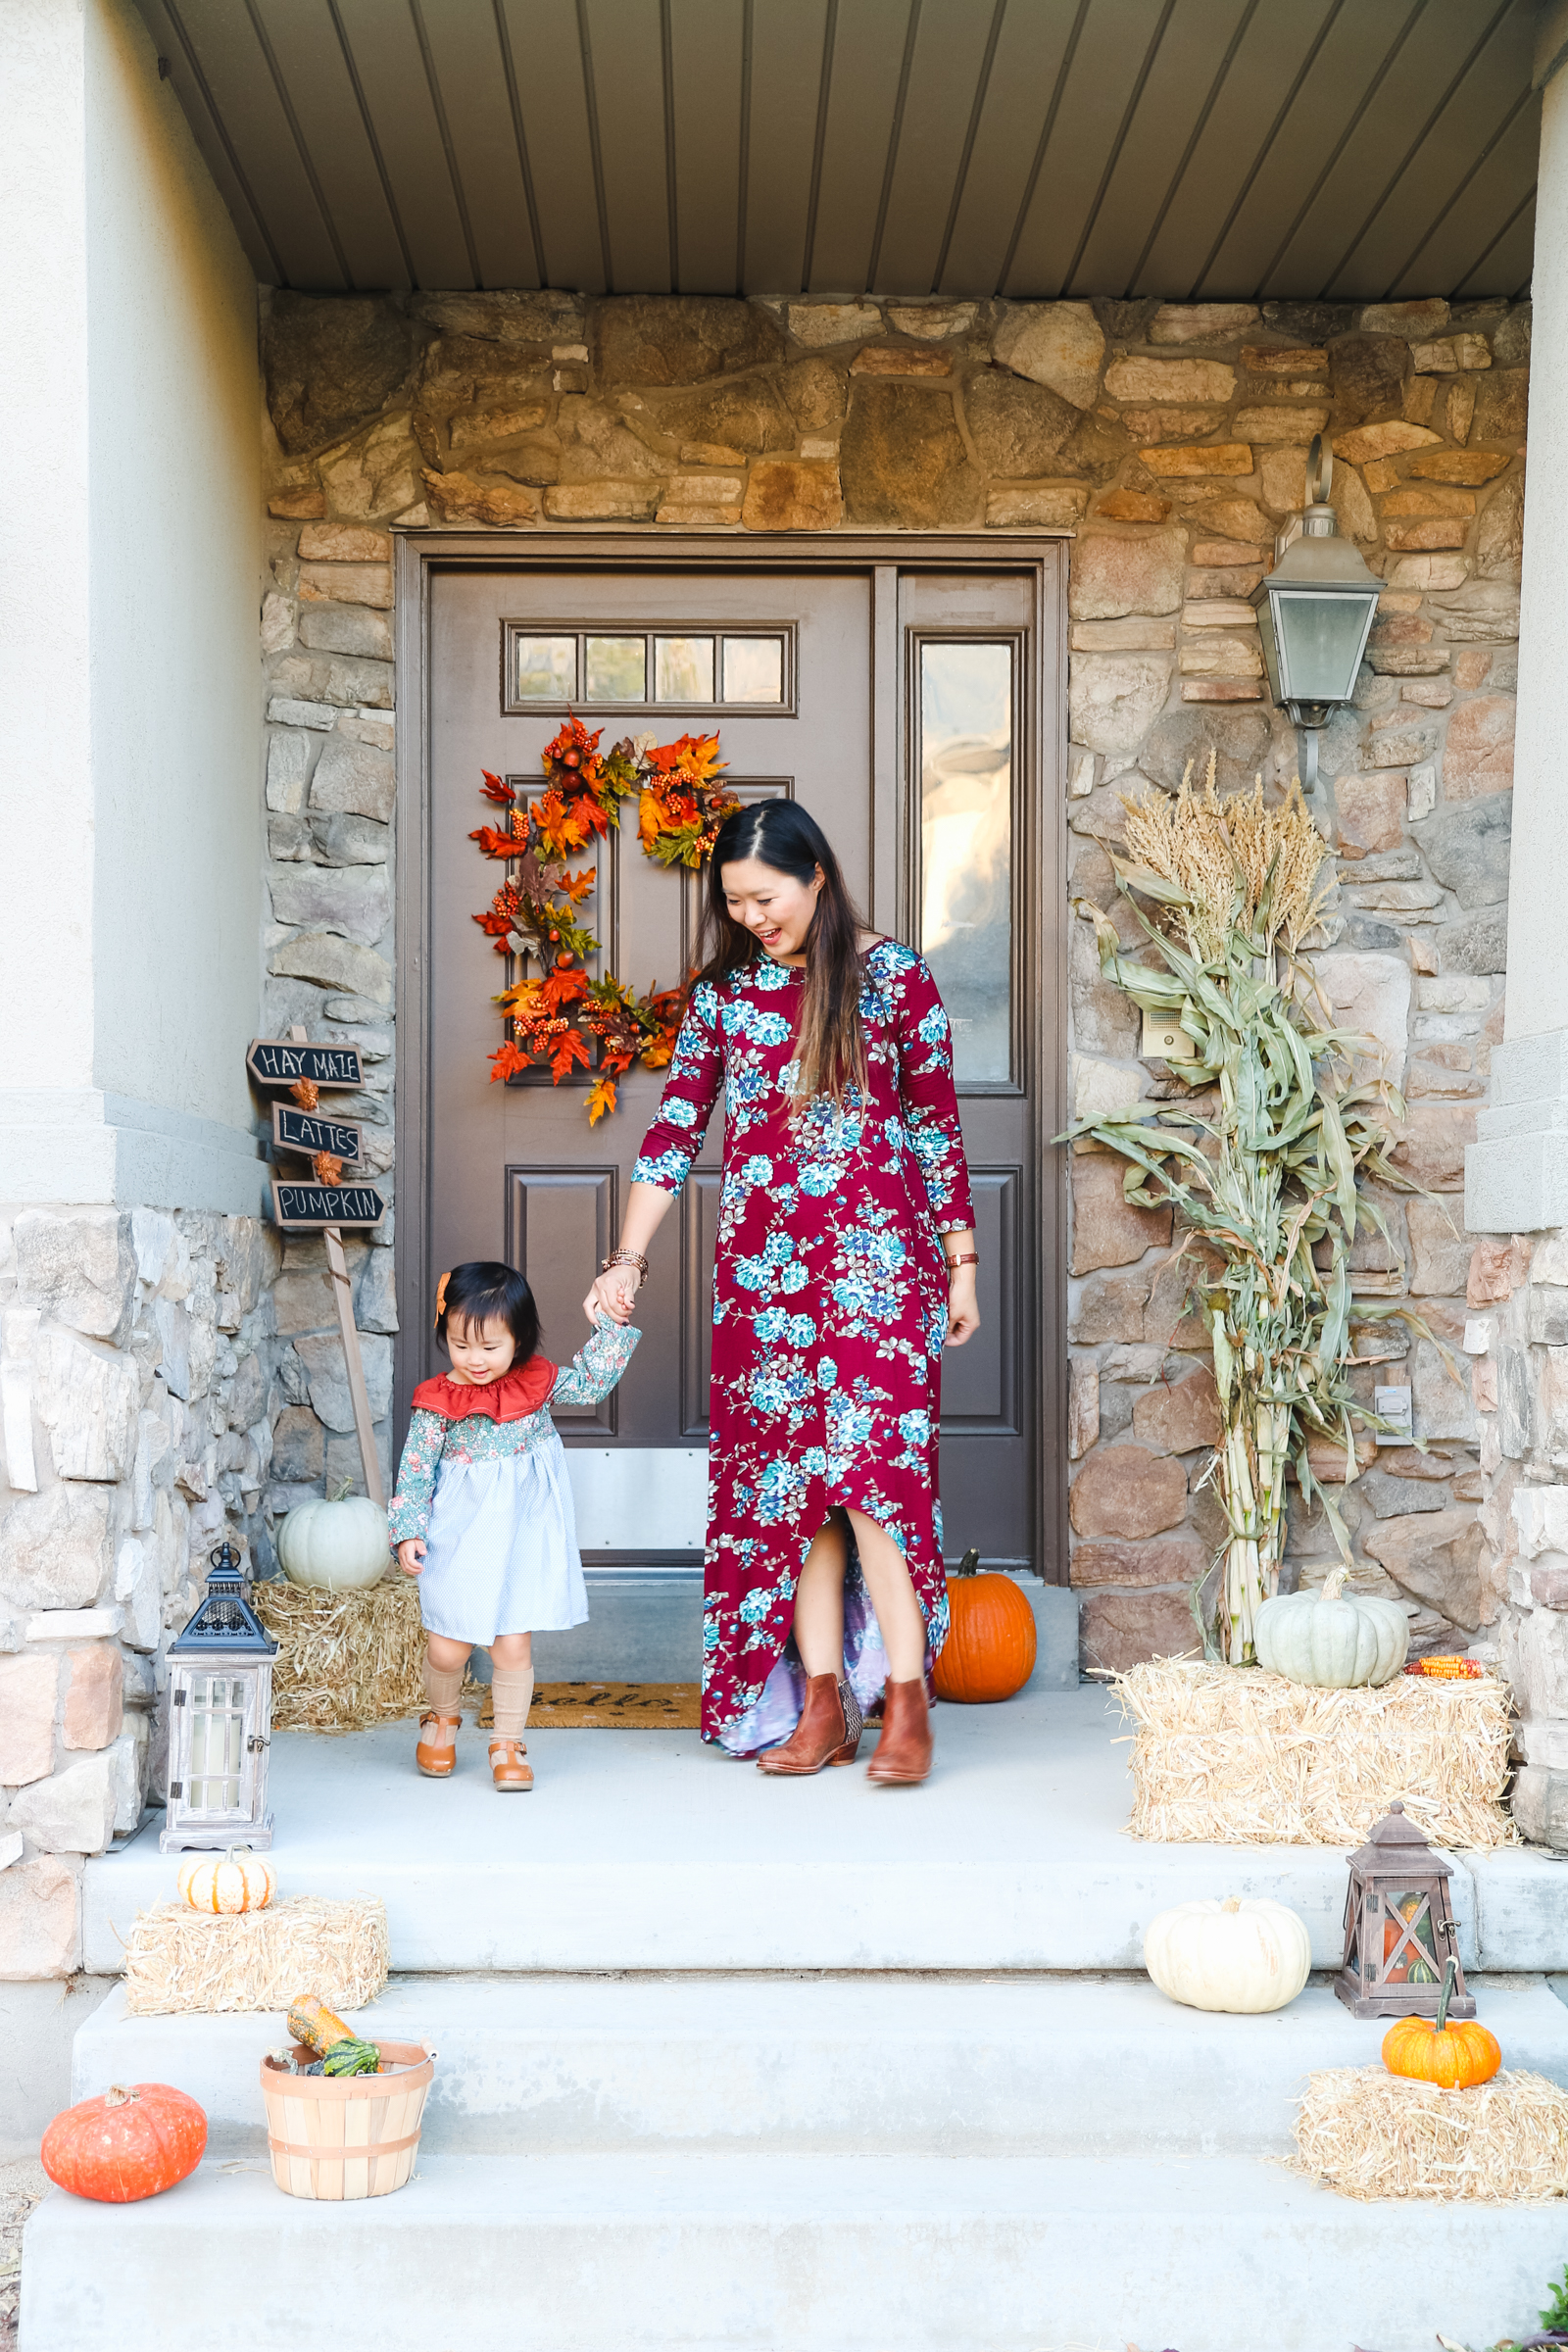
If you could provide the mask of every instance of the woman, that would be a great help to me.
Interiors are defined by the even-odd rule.
[[[646,1250],[695,1159],[721,1085],[727,1102],[713,1297],[709,1531],[705,1595],[704,1736],[774,1774],[799,1775],[854,1761],[864,1710],[885,1694],[883,1734],[868,1776],[881,1784],[923,1781],[932,1758],[925,1677],[948,1628],[937,1476],[940,1360],[944,1344],[962,1345],[978,1327],[969,1189],[954,1087],[950,1026],[926,964],[911,951],[860,929],[832,850],[810,816],[777,799],[735,811],[720,828],[709,869],[703,950],[661,1107],[635,1166],[621,1238],[584,1303],[625,1322],[647,1268]],[[801,1667],[783,1653],[792,1629]]]

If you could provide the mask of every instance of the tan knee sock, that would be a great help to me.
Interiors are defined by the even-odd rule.
[[[437,1669],[432,1663],[427,1652],[423,1664],[423,1690],[428,1706],[437,1713],[450,1717],[458,1714],[465,1671],[462,1667],[449,1671]]]
[[[495,1666],[492,1673],[493,1738],[522,1740],[534,1687],[533,1668],[510,1669]]]

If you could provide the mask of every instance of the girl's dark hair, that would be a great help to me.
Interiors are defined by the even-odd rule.
[[[708,868],[699,955],[699,980],[719,980],[764,956],[760,941],[728,915],[723,887],[724,865],[754,858],[808,887],[819,868],[824,879],[805,944],[807,961],[799,1030],[798,1099],[828,1095],[840,1108],[851,1087],[864,1091],[867,1084],[864,1037],[858,1010],[863,968],[858,940],[862,920],[848,892],[838,860],[824,834],[809,814],[790,800],[774,798],[738,808],[720,825]]]
[[[492,1320],[506,1323],[515,1344],[514,1363],[521,1365],[538,1351],[540,1325],[536,1299],[524,1275],[500,1261],[470,1261],[455,1266],[445,1278],[444,1299],[435,1326],[438,1343],[446,1349],[448,1323],[453,1318],[469,1325],[481,1325]]]

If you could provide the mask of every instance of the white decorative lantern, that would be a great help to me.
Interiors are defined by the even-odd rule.
[[[244,1842],[261,1851],[272,1843],[272,1817],[267,1810],[271,1668],[277,1645],[267,1634],[246,1600],[241,1555],[226,1541],[212,1553],[206,1596],[171,1650],[168,1815],[159,1845],[166,1852],[189,1848],[221,1848]]]

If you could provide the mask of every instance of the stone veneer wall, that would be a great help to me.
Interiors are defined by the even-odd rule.
[[[333,1105],[368,1125],[370,1172],[394,1200],[392,529],[448,523],[544,531],[604,523],[748,530],[1071,528],[1071,893],[1109,908],[1123,792],[1174,785],[1214,748],[1224,791],[1290,777],[1296,746],[1266,698],[1248,594],[1301,495],[1306,441],[1326,427],[1340,450],[1333,495],[1345,528],[1389,584],[1355,708],[1327,731],[1322,820],[1338,849],[1340,883],[1320,976],[1345,1018],[1382,1038],[1411,1104],[1400,1161],[1437,1198],[1388,1203],[1423,1311],[1445,1339],[1461,1340],[1472,1258],[1459,1204],[1463,1151],[1500,1029],[1529,312],[1501,305],[1387,307],[800,302],[499,293],[342,299],[272,295],[264,319],[271,581],[263,606],[269,830],[264,1025],[357,1043],[366,1090]],[[0,1258],[7,1486],[0,1513],[0,1979],[62,1976],[77,1965],[80,1858],[135,1823],[157,1771],[162,1652],[193,1603],[204,1555],[226,1525],[266,1572],[277,1516],[358,1463],[320,1242],[287,1241],[254,1221],[188,1214],[28,1211],[15,1218]],[[1217,1535],[1212,1499],[1193,1493],[1215,1422],[1204,1348],[1165,1268],[1171,1221],[1124,1206],[1117,1163],[1094,1151],[1074,1155],[1071,1307],[1072,1582],[1082,1591],[1085,1662],[1116,1665],[1192,1640],[1186,1596]],[[1418,1647],[1497,1644],[1506,1568],[1482,1543],[1478,1443],[1496,1358],[1482,1358],[1475,1397],[1448,1378],[1429,1345],[1396,1339],[1431,1450],[1386,1449],[1348,1498],[1362,1585],[1408,1600]],[[1102,984],[1088,922],[1072,925],[1071,1051],[1079,1109],[1181,1087],[1163,1064],[1143,1062],[1124,1000]],[[384,1468],[391,1469],[392,1224],[349,1249]],[[1292,1549],[1308,1583],[1327,1566],[1322,1528],[1295,1523]],[[1365,1249],[1360,1287],[1387,1296],[1399,1278]]]

